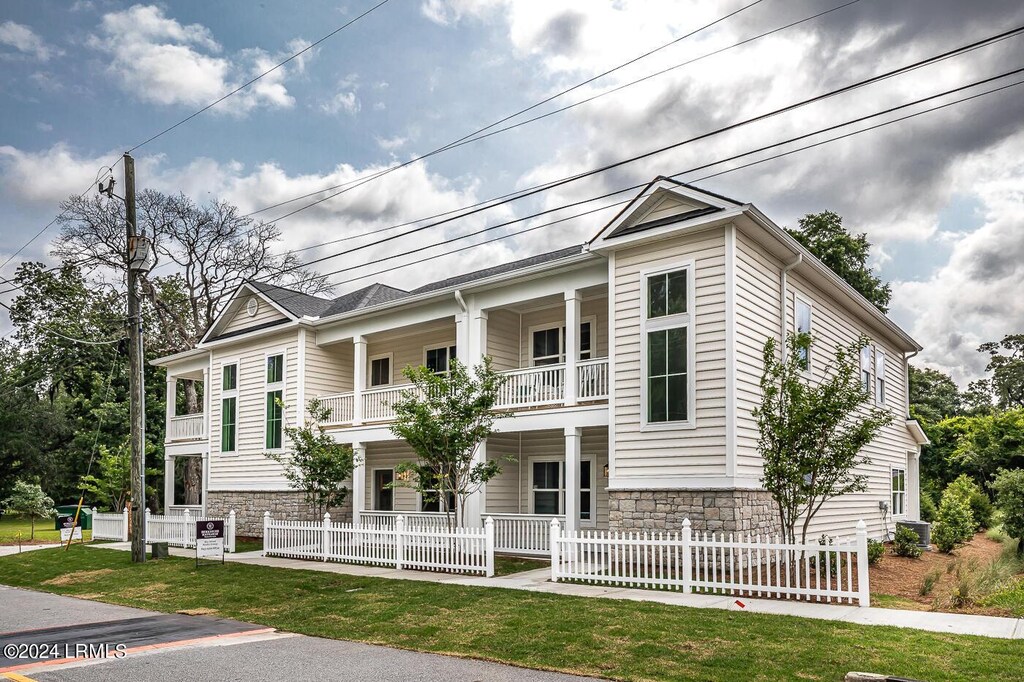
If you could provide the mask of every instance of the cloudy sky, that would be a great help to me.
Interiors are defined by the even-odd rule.
[[[318,264],[345,291],[378,279],[406,288],[437,277],[579,242],[596,232],[615,207],[447,256],[446,251],[612,204],[623,194],[442,246],[444,240],[670,174],[1023,67],[1024,37],[1013,37],[974,52],[524,200],[354,253],[348,250],[409,228],[378,231],[627,158],[1023,25],[1024,5],[1017,1],[861,0],[821,17],[679,67],[683,63],[842,4],[847,0],[764,0],[715,25],[523,115],[513,123],[600,95],[590,102],[421,161],[280,221],[287,249],[302,249],[308,259],[339,254]],[[225,198],[247,212],[369,175],[444,146],[525,107],[685,35],[752,2],[497,0],[391,0],[355,24],[197,118],[135,151],[140,187],[185,192],[200,201]],[[893,317],[927,348],[920,359],[966,382],[984,369],[976,345],[1024,328],[1024,85],[794,154],[709,178],[703,177],[766,157],[768,152],[679,177],[756,205],[780,224],[792,225],[805,213],[832,209],[875,244],[875,265],[894,288]],[[142,5],[100,0],[70,2],[8,0],[0,9],[0,263],[55,216],[60,199],[85,191],[100,169],[124,152],[369,9],[377,0],[303,3],[233,1]],[[0,270],[8,278],[22,260],[47,260],[53,227]],[[1019,74],[900,112],[910,113],[1024,79]],[[309,202],[300,200],[259,214],[273,220]],[[667,72],[602,96],[608,91],[677,65]],[[415,256],[385,257],[433,245]]]

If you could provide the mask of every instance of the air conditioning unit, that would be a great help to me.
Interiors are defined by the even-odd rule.
[[[914,531],[919,536],[919,546],[926,550],[930,548],[930,523],[921,521],[899,521],[895,524],[899,527],[906,527]]]

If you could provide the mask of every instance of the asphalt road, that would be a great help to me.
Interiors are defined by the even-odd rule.
[[[215,679],[219,681],[266,679],[449,682],[467,680],[546,682],[588,679],[478,661],[392,649],[385,647],[274,632],[262,627],[219,618],[156,613],[0,586],[0,646],[11,643],[57,644],[104,641],[112,645],[122,643],[129,652],[124,657],[38,664],[17,669],[15,679],[81,682],[119,680],[166,682]],[[8,666],[30,663],[26,660],[8,661],[0,647],[0,680]]]

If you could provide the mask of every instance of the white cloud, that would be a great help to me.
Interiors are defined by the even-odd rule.
[[[331,115],[338,114],[340,111],[350,115],[356,115],[361,109],[361,103],[354,91],[340,92],[329,100],[320,104],[320,110]]]
[[[45,132],[52,132],[53,128],[51,124],[41,121],[40,121],[35,124],[38,131]]]
[[[165,15],[161,7],[136,5],[128,9],[103,15],[97,35],[89,36],[87,45],[110,56],[108,71],[121,88],[143,100],[163,105],[203,106],[217,99],[281,61],[287,54],[271,54],[259,48],[245,49],[233,56],[223,56],[221,47],[208,28],[199,24],[184,25]],[[261,106],[287,108],[294,105],[294,98],[288,93],[285,83],[290,76],[303,73],[311,51],[284,65],[217,106],[212,111],[239,115]],[[289,55],[309,44],[295,39],[286,48]]]
[[[30,27],[11,21],[0,23],[0,44],[12,48],[23,55],[31,57],[43,62],[64,53],[60,50],[47,45]],[[0,53],[0,56],[10,56],[9,53]]]
[[[407,144],[408,140],[407,138],[399,136],[395,136],[390,138],[376,138],[378,145],[384,150],[390,152],[396,151]]]

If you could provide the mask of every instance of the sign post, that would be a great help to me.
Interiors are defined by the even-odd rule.
[[[218,559],[224,564],[225,544],[224,520],[206,520],[196,522],[196,564],[198,569],[201,559]]]
[[[57,520],[61,535],[61,542],[66,543],[72,540],[82,540],[82,536],[81,519],[71,515],[58,515]]]

